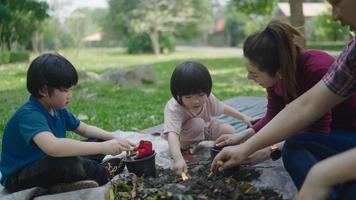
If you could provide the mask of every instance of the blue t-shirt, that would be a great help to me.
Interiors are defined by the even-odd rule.
[[[0,167],[1,173],[2,173],[1,184],[5,186],[9,176],[26,166],[46,156],[46,155],[32,140],[35,135],[41,132],[48,131],[58,138],[66,138],[66,131],[72,131],[77,129],[80,123],[80,121],[71,113],[65,109],[54,109],[54,116],[50,115],[46,108],[35,97],[31,96],[27,102],[17,110],[17,111],[10,119],[5,128],[2,141],[2,147]]]

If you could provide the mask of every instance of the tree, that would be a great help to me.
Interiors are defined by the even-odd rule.
[[[233,0],[237,9],[242,12],[248,15],[270,15],[273,10],[273,9],[278,1],[279,0]],[[290,9],[291,13],[290,20],[291,25],[292,25],[301,29],[299,30],[304,33],[304,28],[303,30],[304,24],[303,4],[303,0],[288,0],[288,1],[290,5]],[[303,46],[305,46],[305,41],[300,40],[302,41],[298,42]]]
[[[290,8],[290,23],[295,27],[299,28],[300,31],[304,34],[305,34],[304,27],[305,19],[304,21],[303,6],[303,0],[289,0]],[[304,40],[297,41],[300,43],[300,45],[305,46],[305,40]]]
[[[179,32],[177,27],[182,24],[199,23],[203,22],[198,20],[204,15],[198,13],[204,13],[204,10],[198,10],[202,2],[205,5],[208,0],[187,0],[183,1],[169,0],[109,0],[109,13],[104,25],[106,31],[107,37],[116,38],[122,36],[126,37],[130,35],[144,33],[148,34],[151,40],[155,55],[160,55],[160,48],[159,33],[170,32],[175,33]]]
[[[314,29],[312,37],[313,36],[314,38],[318,38],[318,40],[331,41],[343,41],[351,39],[349,38],[350,36],[348,31],[348,27],[343,26],[338,22],[333,21],[330,16],[330,11],[329,11],[320,15],[313,19],[313,24],[312,24]]]
[[[32,0],[2,0],[0,3],[0,17],[0,40],[2,48],[9,50],[16,49],[18,44],[24,47],[31,43],[33,33],[37,30],[43,20],[49,17],[47,13],[48,8],[48,4],[44,2],[39,2]]]
[[[237,10],[245,14],[250,15],[270,15],[273,10],[278,0],[233,0],[234,3]]]

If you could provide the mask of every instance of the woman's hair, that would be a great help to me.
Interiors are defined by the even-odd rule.
[[[39,93],[39,91],[46,86],[50,95],[56,89],[67,89],[74,85],[76,85],[78,81],[78,75],[76,70],[72,64],[65,58],[59,54],[55,54],[47,53],[39,56],[32,61],[27,72],[27,90],[35,97],[40,98],[41,96]]]
[[[171,76],[170,87],[172,95],[176,100],[179,104],[183,105],[181,98],[182,96],[200,93],[204,93],[208,96],[210,95],[212,87],[212,80],[209,72],[203,64],[193,61],[187,61],[177,65]]]
[[[297,96],[297,84],[296,77],[297,67],[301,52],[301,47],[294,41],[297,39],[304,39],[303,35],[295,28],[285,23],[278,21],[271,21],[264,29],[256,32],[248,36],[244,43],[243,48],[244,56],[250,60],[253,64],[257,66],[259,70],[265,72],[271,76],[275,76],[278,71],[279,71],[282,77],[283,85],[283,97],[288,102],[296,98]]]

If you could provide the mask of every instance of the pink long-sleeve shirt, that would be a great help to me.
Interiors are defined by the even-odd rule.
[[[326,73],[331,65],[334,61],[334,58],[328,54],[324,52],[316,50],[307,50],[302,52],[299,64],[297,68],[296,80],[298,85],[297,94],[299,96],[301,95],[312,87],[318,82],[319,82]],[[288,104],[283,98],[283,85],[282,81],[278,81],[274,86],[267,88],[267,96],[268,100],[267,109],[266,115],[253,126],[254,131],[257,132],[263,127]],[[327,112],[319,119],[303,130],[307,132],[314,132],[327,133],[331,131],[330,127],[332,119],[331,112]]]

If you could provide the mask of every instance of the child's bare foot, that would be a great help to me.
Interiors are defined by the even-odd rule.
[[[181,152],[184,159],[187,165],[193,164],[197,164],[199,162],[195,157],[193,154],[192,155],[189,149],[185,150],[181,149]]]

